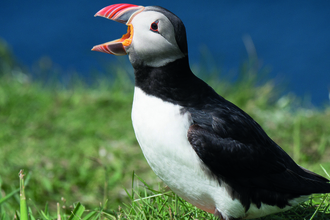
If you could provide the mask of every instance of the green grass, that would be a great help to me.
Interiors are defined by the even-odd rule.
[[[130,192],[126,191],[128,196],[131,201],[130,204],[123,204],[124,207],[119,206],[117,210],[107,209],[107,201],[96,208],[92,209],[88,209],[79,202],[73,204],[70,213],[64,214],[58,202],[57,204],[57,212],[51,212],[47,202],[44,208],[35,213],[32,210],[30,206],[27,206],[25,194],[24,174],[22,169],[19,174],[20,184],[20,212],[16,211],[14,218],[24,220],[46,219],[73,220],[119,219],[166,219],[177,220],[216,219],[212,214],[202,211],[186,202],[169,190],[160,186],[156,190],[134,173],[132,177],[132,187]],[[316,219],[330,219],[330,212],[329,208],[330,204],[328,195],[314,195],[306,202],[294,207],[289,211],[260,218],[261,220],[288,219],[297,219],[295,220],[307,219],[311,220]],[[6,213],[2,213],[0,219],[9,219]],[[0,206],[4,202],[0,200]]]
[[[75,79],[66,85],[35,80],[25,74],[7,53],[3,53],[0,45],[0,219],[11,219],[19,214],[20,204],[18,171],[25,169],[25,195],[30,219],[54,219],[59,215],[63,219],[93,219],[97,218],[116,219],[213,219],[211,215],[201,211],[169,192],[148,166],[135,139],[130,117],[133,92],[132,74],[122,67],[116,64],[106,70],[102,77],[96,74],[92,85],[86,85],[81,79]],[[210,83],[218,92],[253,116],[272,138],[298,162],[303,166],[325,176],[320,164],[330,172],[330,108],[328,104],[322,109],[304,108],[294,95],[279,96],[279,92],[272,81],[260,79],[268,69],[259,69],[250,61],[242,64],[236,82],[230,83],[217,68],[204,68],[204,63],[194,68],[195,72],[209,72],[200,76]],[[287,212],[262,219],[309,219],[317,211],[312,219],[329,219],[329,198],[322,196],[316,196],[309,201]],[[53,70],[52,65],[46,70],[41,64],[35,71],[40,75]],[[132,175],[133,170],[139,177]]]

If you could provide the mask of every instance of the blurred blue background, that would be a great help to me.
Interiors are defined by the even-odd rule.
[[[243,41],[243,36],[250,36],[254,44],[258,56],[263,64],[272,67],[271,78],[275,78],[286,85],[286,92],[293,92],[299,96],[310,96],[313,105],[321,106],[329,101],[330,71],[330,0],[308,1],[303,0],[279,1],[220,1],[216,0],[204,1],[183,1],[161,0],[157,1],[145,0],[125,2],[144,6],[153,5],[159,5],[168,9],[180,17],[185,24],[187,31],[190,63],[197,63],[201,58],[201,48],[207,48],[218,66],[222,68],[224,72],[235,72],[239,68],[239,64],[248,56]],[[44,1],[38,0],[30,1],[4,0],[0,2],[0,37],[7,41],[16,57],[23,64],[30,66],[41,57],[48,56],[63,69],[76,71],[83,75],[88,73],[92,70],[102,68],[103,62],[115,62],[117,57],[109,55],[90,51],[92,46],[119,38],[127,31],[124,25],[102,18],[93,18],[94,14],[103,7],[120,2],[105,0],[92,1],[84,0],[77,1],[69,0]],[[61,74],[69,74],[69,70]]]

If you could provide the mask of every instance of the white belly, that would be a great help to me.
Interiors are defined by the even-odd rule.
[[[165,102],[160,99],[146,94],[141,89],[135,87],[132,115],[132,119],[136,137],[147,161],[155,173],[160,178],[178,195],[194,205],[209,212],[214,213],[216,207],[224,216],[228,214],[234,216],[238,216],[244,213],[244,207],[236,200],[232,200],[224,188],[219,186],[218,181],[211,177],[202,170],[200,160],[188,141],[187,136],[187,132],[191,123],[189,119],[189,114],[180,114],[180,106]]]

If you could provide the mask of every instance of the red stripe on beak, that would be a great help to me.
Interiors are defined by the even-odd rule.
[[[116,20],[116,19],[124,14],[128,11],[135,9],[137,10],[143,8],[143,6],[141,6],[130,4],[115,4],[106,7],[102,9],[95,14],[95,16],[99,16],[107,18],[112,20]]]

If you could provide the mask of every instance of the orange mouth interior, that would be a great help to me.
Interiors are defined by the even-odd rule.
[[[92,49],[93,51],[97,51],[111,54],[118,55],[125,55],[127,54],[125,48],[123,48],[128,46],[132,43],[133,33],[133,28],[132,24],[128,24],[128,26],[127,33],[125,34],[119,39],[102,44],[94,46]]]
[[[115,42],[120,42],[124,45],[122,46],[129,46],[131,44],[133,35],[133,28],[132,24],[128,24],[128,26],[127,33],[122,36],[121,39],[115,40]]]

